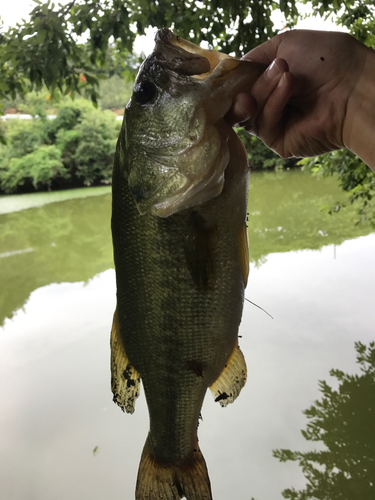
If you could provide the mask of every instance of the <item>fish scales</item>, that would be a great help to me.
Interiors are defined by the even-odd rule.
[[[223,406],[236,398],[246,380],[246,366],[238,345],[238,329],[241,319],[248,268],[246,229],[247,190],[249,173],[246,154],[238,138],[222,119],[241,85],[228,90],[227,80],[254,81],[261,71],[254,66],[245,65],[245,76],[235,69],[240,62],[224,61],[213,51],[203,51],[164,29],[156,35],[156,49],[140,70],[132,99],[127,107],[116,151],[113,173],[112,227],[117,293],[117,307],[114,317],[111,340],[112,388],[115,402],[132,414],[142,378],[150,419],[150,429],[141,459],[136,490],[136,500],[172,500],[185,497],[189,500],[210,500],[212,496],[206,465],[198,445],[197,428],[201,408],[208,386]],[[214,80],[200,83],[187,74],[191,66]],[[171,100],[183,108],[181,128],[175,110],[167,111]],[[211,116],[207,102],[216,93],[225,104],[212,102],[211,107],[221,108]],[[189,159],[195,161],[193,171],[186,171]],[[203,170],[203,181],[196,180]],[[147,127],[153,130],[147,139]],[[170,125],[171,118],[176,121],[175,127]]]
[[[127,224],[113,225],[117,287],[118,311],[124,311],[124,320],[120,314],[120,325],[123,320],[126,339],[126,352],[132,364],[142,377],[150,413],[151,436],[154,428],[160,429],[154,435],[161,436],[169,429],[190,441],[189,450],[194,439],[196,423],[206,389],[216,380],[233,349],[242,313],[243,289],[237,285],[242,278],[238,244],[238,237],[242,229],[234,224],[222,213],[229,208],[224,197],[215,199],[198,211],[214,226],[216,245],[214,257],[216,280],[203,291],[198,289],[188,268],[180,264],[186,260],[186,235],[189,231],[190,211],[163,219],[145,215],[140,218],[129,189],[126,196],[116,196],[116,190],[120,183],[113,178],[114,200],[119,200],[120,206],[113,205],[113,221],[127,220]],[[173,455],[173,459],[182,460],[187,457],[179,456],[173,451],[174,443],[170,435],[161,448],[160,454]],[[203,378],[186,368],[190,362],[201,365],[203,371],[207,366],[207,375]],[[188,435],[176,428],[180,425],[190,426]],[[127,274],[121,272],[124,265]],[[234,192],[233,201],[238,203]],[[190,400],[200,401],[193,405]],[[246,206],[241,209],[246,215]],[[140,339],[138,332],[143,332]]]

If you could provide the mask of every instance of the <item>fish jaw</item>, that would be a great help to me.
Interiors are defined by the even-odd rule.
[[[229,110],[236,95],[250,88],[262,71],[257,63],[236,59],[214,51],[202,49],[178,37],[168,30],[161,30],[157,33],[155,49],[142,66],[136,80],[134,93],[126,109],[123,133],[127,135],[124,174],[128,181],[139,213],[167,217],[182,210],[204,203],[220,194],[224,184],[224,172],[229,160],[227,143],[229,132],[222,119]]]

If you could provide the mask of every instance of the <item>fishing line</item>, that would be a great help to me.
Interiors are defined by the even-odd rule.
[[[260,306],[256,304],[250,300],[245,297],[246,302],[247,301],[258,308],[264,312],[272,319],[274,319],[274,317],[264,309]]]

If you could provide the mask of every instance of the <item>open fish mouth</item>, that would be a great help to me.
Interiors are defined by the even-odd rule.
[[[209,76],[222,60],[227,59],[238,60],[228,55],[219,52],[215,50],[204,49],[178,36],[168,29],[161,29],[156,33],[155,40],[156,45],[163,44],[166,51],[170,50],[168,54],[169,56],[168,65],[175,71],[180,74],[194,77],[200,79],[204,79]],[[183,57],[180,56],[182,51],[184,51]]]
[[[260,74],[261,70],[257,64],[240,60],[213,50],[203,49],[181,38],[168,29],[161,29],[156,34],[154,51],[144,62],[137,77],[132,98],[126,110],[126,115],[136,109],[138,123],[145,123],[140,135],[143,142],[131,131],[136,145],[130,154],[128,181],[139,212],[165,217],[182,210],[205,202],[221,194],[224,184],[224,174],[230,156],[227,144],[230,131],[223,118],[230,108],[237,93],[248,89]]]

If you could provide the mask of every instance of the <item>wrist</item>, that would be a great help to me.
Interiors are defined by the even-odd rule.
[[[365,47],[363,68],[361,75],[348,100],[346,114],[343,129],[343,141],[345,146],[364,161],[371,169],[375,171],[375,51]]]

